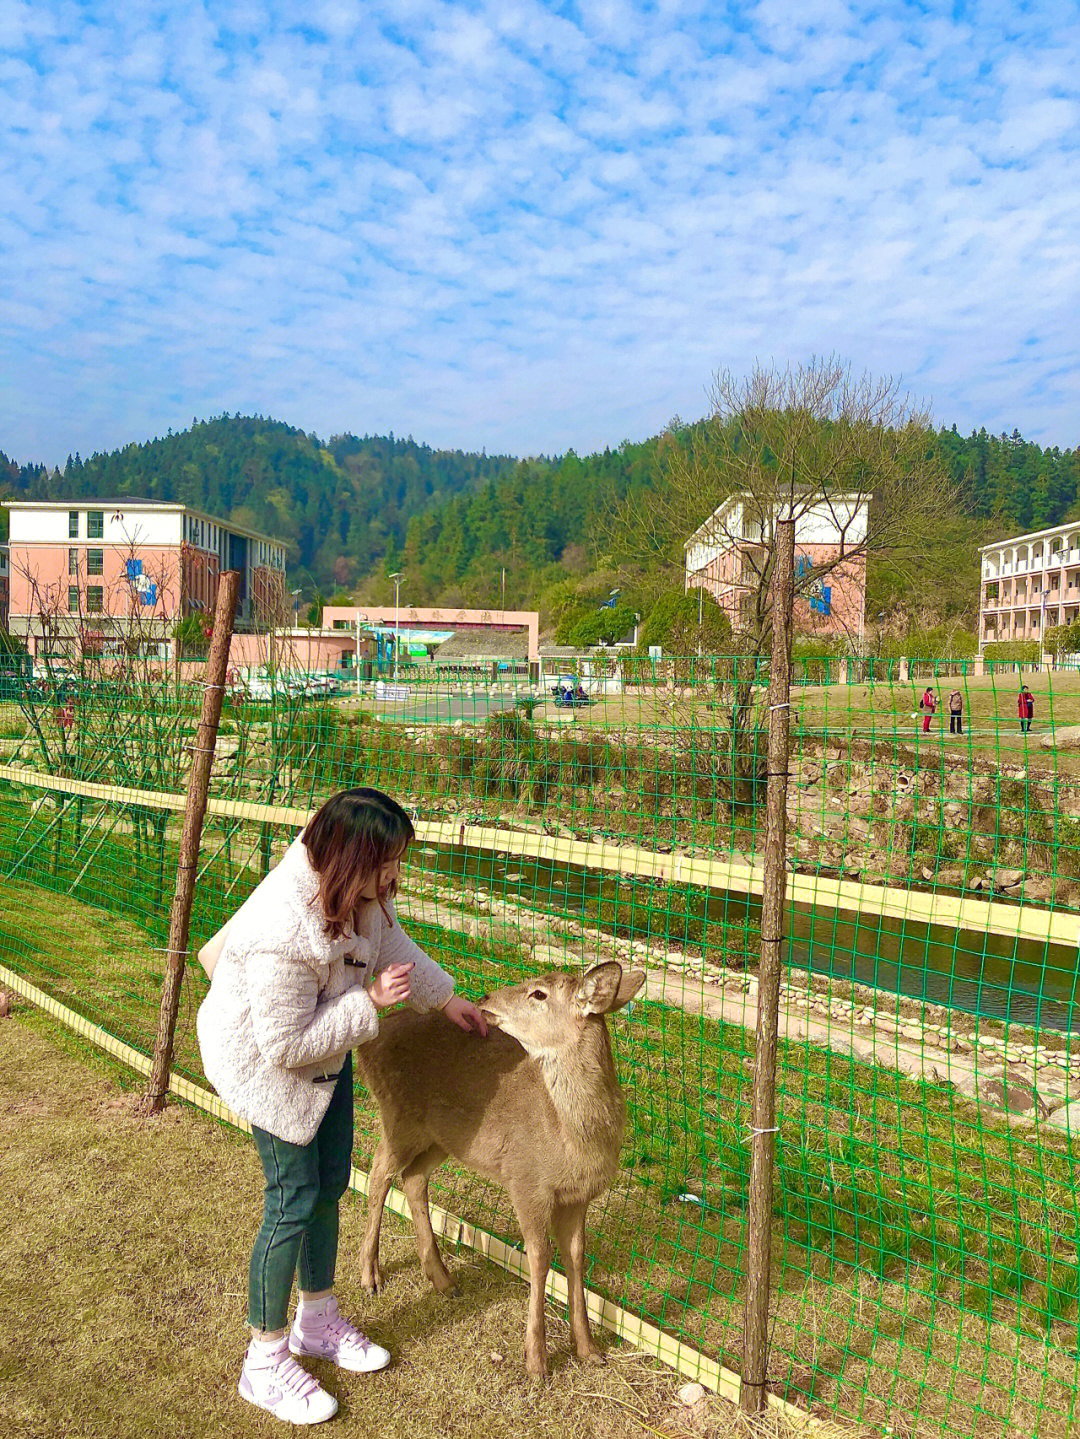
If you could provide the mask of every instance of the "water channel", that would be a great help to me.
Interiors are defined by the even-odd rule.
[[[958,931],[914,921],[796,905],[789,908],[788,963],[795,967],[975,1014],[1035,1027],[1071,1031],[1080,1019],[1077,950],[1065,946],[974,931]],[[707,933],[706,957],[723,964],[725,938],[755,957],[761,904],[754,896],[629,879],[561,863],[499,855],[484,850],[450,846],[418,849],[412,860],[417,869],[572,919],[587,925],[641,940],[653,935],[676,946],[699,946]]]

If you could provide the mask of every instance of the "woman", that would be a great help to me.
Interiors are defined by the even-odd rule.
[[[1020,723],[1020,730],[1021,734],[1027,734],[1030,730],[1034,712],[1034,697],[1027,686],[1022,684],[1018,697],[1018,715]]]
[[[962,734],[963,698],[962,692],[958,689],[954,689],[949,695],[950,734]]]
[[[920,702],[919,707],[923,714],[923,722],[922,727],[923,733],[929,733],[932,718],[937,708],[937,698],[930,685],[928,685]]]
[[[402,806],[376,789],[358,788],[335,795],[322,806],[277,865],[199,956],[212,975],[211,988],[198,1013],[197,1026],[205,1073],[227,1106],[250,1122],[266,1180],[263,1218],[249,1266],[249,1322],[252,1334],[238,1389],[242,1397],[290,1423],[316,1423],[333,1416],[338,1404],[292,1356],[317,1355],[355,1373],[384,1368],[391,1357],[344,1319],[333,1296],[340,1199],[349,1184],[353,1133],[352,1048],[378,1033],[378,1010],[404,1001],[423,1011],[438,1008],[463,1029],[487,1032],[478,1008],[454,993],[454,981],[399,928],[392,903],[404,854],[415,832]],[[292,1329],[286,1334],[288,1300],[298,1271],[299,1302]]]

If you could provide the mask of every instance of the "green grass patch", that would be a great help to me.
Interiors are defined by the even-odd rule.
[[[908,1416],[960,1434],[977,1401],[1005,1425],[1020,1411],[1039,1417],[1039,1433],[1056,1434],[1054,1416],[1070,1412],[1075,1384],[1078,1290],[1076,1160],[1063,1138],[1013,1132],[941,1089],[805,1045],[787,1043],[781,1049],[773,1245],[776,1303],[771,1375],[787,1395],[854,1417],[880,1419],[897,1408],[883,1405],[873,1375],[889,1369]],[[590,1211],[590,1285],[670,1331],[738,1368],[744,1281],[751,1036],[743,1029],[664,1005],[643,1002],[611,1024],[630,1117],[623,1167],[613,1190]],[[142,928],[55,892],[17,881],[5,885],[0,902],[0,942],[5,962],[124,1038],[153,1034],[160,969]],[[474,994],[536,971],[520,948],[482,943],[438,926],[410,925],[415,937]],[[435,1201],[511,1240],[517,1237],[512,1211],[502,1192],[448,1165],[434,1179]],[[192,1019],[204,985],[195,973],[186,989],[178,1040],[179,1067],[200,1074]],[[376,1139],[375,1117],[365,1102],[358,1113],[358,1164],[369,1159]],[[990,1364],[995,1376],[980,1393],[972,1379]]]

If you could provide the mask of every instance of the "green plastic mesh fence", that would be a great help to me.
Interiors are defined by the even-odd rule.
[[[1074,1040],[1080,900],[1080,675],[931,661],[825,660],[797,664],[792,704],[787,967],[782,991],[769,1380],[774,1392],[807,1408],[908,1433],[1066,1436],[1077,1423],[1080,1268],[1075,1129],[1080,1126],[1080,1052]],[[766,666],[711,658],[596,663],[532,690],[520,679],[493,684],[423,666],[325,700],[269,685],[263,701],[226,702],[196,889],[192,944],[206,940],[277,860],[304,814],[337,789],[361,782],[387,789],[419,820],[399,909],[410,931],[472,996],[532,973],[614,957],[647,971],[648,988],[611,1026],[631,1118],[619,1181],[590,1211],[588,1286],[738,1372],[740,1365],[764,787]],[[155,1028],[184,789],[201,693],[160,684],[129,690],[105,680],[64,689],[13,684],[0,703],[0,962],[147,1053]],[[448,1165],[433,1178],[436,1202],[512,1242],[518,1237],[509,1201],[496,1190]],[[206,982],[189,968],[177,1038],[177,1069],[201,1079],[193,1022]],[[365,1165],[377,1138],[371,1105],[360,1102],[356,1163]],[[237,813],[238,801],[274,807],[253,820]]]

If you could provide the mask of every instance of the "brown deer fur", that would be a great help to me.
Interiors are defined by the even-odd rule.
[[[375,1155],[370,1178],[368,1222],[361,1255],[361,1282],[377,1292],[384,1284],[378,1256],[382,1209],[394,1177],[400,1173],[413,1220],[423,1270],[439,1292],[453,1292],[453,1283],[439,1253],[428,1211],[428,1176],[448,1155],[507,1189],[521,1227],[530,1269],[530,1299],[525,1348],[527,1370],[536,1377],[548,1374],[543,1300],[554,1238],[562,1255],[569,1292],[569,1317],[576,1353],[585,1362],[602,1358],[589,1330],[583,1282],[585,1220],[588,1203],[613,1182],[625,1129],[625,1109],[604,1016],[630,1001],[645,979],[611,962],[596,966],[582,976],[556,972],[487,995],[479,1004],[492,1028],[487,1038],[463,1031],[439,1013],[396,1012],[383,1020],[378,1037],[358,1048],[359,1068],[379,1105],[383,1136]]]

